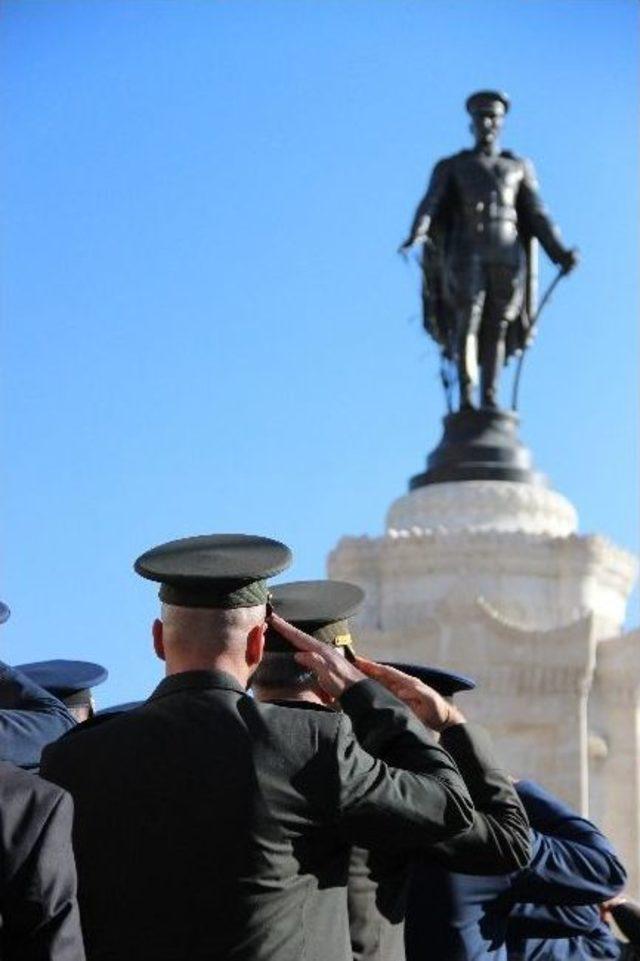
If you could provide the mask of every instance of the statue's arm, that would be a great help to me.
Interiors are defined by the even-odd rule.
[[[433,171],[425,194],[418,206],[407,238],[401,246],[401,249],[407,249],[417,243],[423,243],[427,239],[428,231],[434,217],[438,212],[449,189],[451,174],[451,163],[446,159],[437,163]]]
[[[537,238],[545,251],[552,261],[568,269],[575,265],[577,258],[576,254],[564,246],[558,229],[552,220],[542,201],[534,168],[530,161],[523,159],[524,171],[517,200],[519,220],[528,234]]]

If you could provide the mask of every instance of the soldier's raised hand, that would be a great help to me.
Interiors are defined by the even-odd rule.
[[[356,665],[364,674],[379,682],[400,700],[404,702],[423,723],[432,730],[440,732],[453,725],[465,722],[465,717],[457,708],[436,691],[418,679],[394,668],[374,662],[357,656]]]
[[[324,643],[294,627],[273,612],[267,619],[270,626],[291,643],[292,647],[297,649],[295,660],[308,670],[313,672],[319,684],[325,692],[335,698],[339,698],[350,686],[365,679],[365,675],[359,670],[337,649],[328,644]]]

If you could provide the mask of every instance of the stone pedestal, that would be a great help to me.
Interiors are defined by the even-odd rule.
[[[605,749],[603,735],[590,731],[588,718],[597,662],[604,715],[612,717],[616,672],[633,675],[632,691],[640,691],[640,664],[629,652],[614,656],[625,614],[627,599],[636,575],[635,559],[603,537],[577,534],[577,513],[566,498],[542,485],[501,480],[470,480],[420,485],[393,503],[388,511],[385,533],[379,537],[344,537],[328,557],[328,576],[357,583],[366,591],[366,603],[356,623],[359,650],[372,657],[415,661],[456,669],[477,678],[480,689],[460,698],[465,711],[490,727],[502,757],[514,775],[535,777],[581,812],[589,813],[589,773],[598,778],[594,751],[607,749],[619,779],[630,749],[637,788],[640,783],[640,745],[622,750],[611,733]],[[600,777],[602,819],[620,845],[621,818],[612,812],[623,804],[608,778],[606,790]],[[633,710],[638,710],[638,698],[626,710],[624,728],[631,738]]]

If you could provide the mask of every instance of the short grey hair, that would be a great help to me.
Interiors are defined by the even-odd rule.
[[[189,608],[163,603],[161,609],[161,619],[171,636],[173,643],[188,645],[193,647],[227,649],[243,644],[249,631],[265,622],[266,614],[266,604],[245,608],[220,609],[200,608]]]

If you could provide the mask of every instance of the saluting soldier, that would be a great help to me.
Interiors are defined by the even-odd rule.
[[[426,193],[418,206],[409,235],[399,249],[404,252],[415,244],[424,244],[423,263],[424,280],[423,295],[425,330],[439,343],[445,356],[457,363],[461,409],[473,407],[473,391],[479,362],[481,369],[481,405],[486,408],[496,408],[499,375],[506,358],[527,345],[533,320],[534,253],[532,244],[538,240],[552,261],[568,272],[579,262],[577,252],[565,247],[541,200],[532,163],[510,151],[499,149],[498,137],[511,101],[504,93],[489,90],[473,93],[466,101],[475,142],[473,149],[463,150],[436,163]]]
[[[310,711],[256,702],[245,690],[262,657],[268,599],[267,580],[290,564],[290,551],[271,539],[235,535],[214,535],[174,541],[144,553],[134,564],[141,576],[160,582],[161,616],[153,625],[154,647],[168,672],[148,701],[130,712],[91,719],[45,751],[43,772],[71,792],[76,804],[74,838],[80,881],[80,904],[88,955],[94,961],[310,961],[338,961],[350,957],[346,916],[314,911],[316,891],[344,885],[344,835],[365,843],[383,835],[390,844],[425,848],[468,836],[473,843],[489,828],[475,809],[454,760],[397,701],[332,648],[272,617],[270,622],[299,649],[298,661],[315,673],[324,691],[341,702],[343,713]],[[492,856],[497,871],[526,864],[529,854],[527,823],[520,804],[514,797],[508,841]],[[471,750],[465,725],[453,724],[442,738],[460,757]],[[388,763],[377,760],[359,746],[355,733],[371,738]]]
[[[421,676],[433,682],[432,688],[411,686],[412,707],[433,730],[451,726],[442,739],[468,784],[477,812],[475,829],[445,844],[433,843],[425,856],[441,857],[449,864],[470,870],[500,872],[500,867],[520,829],[516,795],[506,774],[501,772],[487,741],[486,733],[476,726],[465,724],[463,715],[438,694],[438,687],[448,695],[452,690],[474,687],[471,681],[448,672],[417,668]],[[400,961],[404,955],[403,926],[412,853],[411,844],[393,842],[381,832],[368,847],[352,847],[344,863],[351,955],[357,961]],[[348,620],[360,608],[364,595],[360,587],[341,581],[322,580],[294,582],[275,586],[272,595],[273,610],[326,645],[344,653],[347,659],[355,658],[353,634]],[[274,631],[267,632],[266,653],[252,680],[257,699],[290,708],[325,714],[337,706],[316,681],[315,676],[295,659],[283,638]],[[370,754],[386,759],[388,732],[359,726],[355,729],[360,742]],[[412,679],[403,673],[356,659],[388,684],[394,684],[404,697]],[[324,911],[333,897],[332,915],[337,919],[345,909],[344,892],[318,889],[316,913]],[[345,844],[354,840],[346,835]]]
[[[405,961],[405,922],[412,883],[412,868],[415,858],[409,858],[402,852],[390,852],[381,847],[369,849],[354,847],[351,856],[348,890],[349,920],[354,961]],[[390,662],[379,665],[378,670],[386,669],[387,683],[399,685],[395,688],[411,705],[413,711],[421,712],[425,685],[453,706],[453,696],[458,692],[473,690],[476,685],[472,678],[450,671],[411,663]],[[508,777],[492,754],[486,732],[475,730],[475,763],[460,768],[470,789],[476,807],[500,821],[505,797],[513,790]],[[469,872],[483,870],[473,849],[463,847],[464,860],[456,863]],[[419,902],[421,917],[425,918],[438,908],[427,900]],[[447,856],[442,856],[436,846],[430,855],[444,865],[453,863]],[[417,679],[421,684],[413,686],[411,678]],[[496,791],[496,774],[500,788]],[[494,842],[500,843],[498,834]]]

